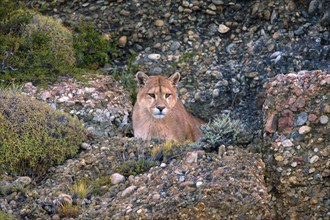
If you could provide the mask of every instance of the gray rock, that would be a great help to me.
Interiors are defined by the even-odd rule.
[[[322,115],[320,118],[320,123],[323,124],[327,124],[329,121],[329,117],[325,115]]]
[[[301,126],[305,124],[308,119],[308,113],[304,112],[302,112],[300,113],[296,115],[295,114],[294,121],[294,126]]]
[[[14,181],[14,182],[23,186],[24,187],[28,186],[32,181],[30,177],[26,176],[22,176],[24,177],[20,177]]]
[[[122,175],[118,173],[115,173],[111,175],[110,180],[111,178],[111,183],[115,185],[116,185],[125,181],[125,177]]]

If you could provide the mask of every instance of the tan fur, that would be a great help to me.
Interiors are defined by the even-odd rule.
[[[168,78],[161,76],[148,76],[141,72],[137,72],[136,76],[139,83],[139,89],[136,102],[133,111],[133,122],[134,136],[139,138],[146,139],[156,138],[160,139],[173,140],[181,142],[188,140],[195,141],[201,136],[201,132],[199,128],[203,121],[193,116],[186,111],[181,101],[177,98],[176,89],[176,85],[180,78],[180,74],[176,73]]]

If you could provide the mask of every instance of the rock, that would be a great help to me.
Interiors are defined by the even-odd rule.
[[[329,26],[330,24],[330,11],[329,9],[325,11],[323,17],[322,17],[320,22],[321,24],[321,25],[325,26]]]
[[[283,157],[280,155],[279,155],[275,157],[275,160],[278,161],[283,161]]]
[[[230,29],[230,28],[225,25],[221,24],[220,24],[218,28],[219,33],[223,34],[228,32]]]
[[[198,188],[202,186],[203,184],[203,182],[199,181],[197,182],[196,183],[196,187]]]
[[[198,157],[198,153],[196,152],[188,152],[185,159],[186,163],[190,164],[193,163],[197,163]]]
[[[140,188],[129,196],[125,198],[119,195],[113,200],[110,212],[113,213],[113,219],[121,216],[125,216],[129,219],[145,218],[149,219],[152,212],[152,218],[159,219],[219,219],[230,218],[234,216],[241,216],[244,218],[252,218],[256,216],[267,216],[267,219],[274,219],[275,217],[269,207],[270,198],[265,187],[260,182],[259,175],[262,174],[262,161],[252,157],[255,155],[237,149],[236,154],[228,157],[226,156],[220,160],[216,154],[212,154],[205,153],[204,156],[198,159],[198,163],[187,164],[184,160],[178,160],[171,162],[166,168],[153,168],[148,174],[140,175],[134,178],[136,186]],[[244,206],[253,212],[239,212]],[[250,200],[259,201],[255,203],[249,203]],[[178,182],[183,176],[185,180]],[[144,212],[138,211],[145,208]],[[230,193],[233,189],[235,193]],[[230,202],[226,201],[230,198]]]
[[[289,147],[293,146],[293,144],[291,140],[287,139],[288,140],[284,140],[282,143],[283,146],[285,147]]]
[[[277,129],[277,115],[274,111],[274,113],[272,113],[270,117],[269,116],[265,125],[265,131],[270,133],[274,133]]]
[[[295,115],[294,120],[294,126],[300,126],[305,124],[308,118],[308,113],[304,112],[299,113],[301,114]]]
[[[65,204],[72,205],[72,202],[73,200],[71,196],[67,194],[61,193],[58,197],[58,198],[61,203],[61,204]]]
[[[311,127],[307,126],[303,126],[299,128],[299,134],[306,134],[310,132],[311,131]]]
[[[326,124],[330,121],[329,120],[328,116],[324,115],[323,114],[320,118],[320,123],[322,124]]]
[[[121,193],[121,197],[125,198],[126,197],[130,196],[135,191],[137,187],[135,186],[131,186],[127,188]]]
[[[319,4],[319,0],[313,0],[309,3],[308,12],[308,13],[312,15],[316,13],[318,9]]]
[[[27,176],[25,176],[17,178],[14,182],[22,186],[22,187],[26,187],[27,186],[32,182],[31,178]]]
[[[160,59],[161,55],[159,54],[150,54],[149,53],[148,58],[152,60],[156,60]]]
[[[56,214],[52,216],[52,220],[60,220],[61,219],[59,215],[57,214]]]
[[[121,36],[118,41],[118,45],[121,47],[125,47],[127,43],[127,36]]]
[[[164,26],[164,21],[160,19],[158,19],[155,21],[155,25],[158,27],[160,27]]]
[[[318,161],[319,160],[319,156],[315,155],[311,157],[309,161],[311,164],[312,164]]]
[[[116,173],[115,173],[111,175],[110,179],[112,184],[116,185],[121,183],[125,181],[125,177],[123,175]]]

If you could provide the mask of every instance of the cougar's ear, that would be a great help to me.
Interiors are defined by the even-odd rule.
[[[175,73],[168,78],[168,80],[170,80],[173,86],[176,86],[180,79],[180,74],[181,73],[177,72]]]
[[[136,73],[136,78],[138,82],[139,87],[142,88],[143,88],[146,82],[149,78],[146,74],[140,71]]]

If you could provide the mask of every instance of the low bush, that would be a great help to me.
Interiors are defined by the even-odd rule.
[[[131,175],[137,175],[146,172],[152,167],[157,165],[157,163],[153,161],[144,160],[140,160],[136,161],[132,160],[131,161],[127,161],[125,162],[116,169],[114,170],[117,172],[127,177]]]
[[[54,110],[45,103],[36,100],[17,92],[0,89],[0,168],[10,174],[23,176],[26,175],[33,177],[37,180],[44,176],[49,168],[54,165],[61,164],[64,160],[73,156],[78,152],[79,146],[86,138],[87,133],[80,121],[64,113]]]
[[[191,149],[190,142],[181,143],[173,141],[167,141],[163,143],[155,146],[153,148],[151,151],[151,155],[153,159],[161,162],[163,161],[168,162],[173,159],[177,159],[180,158],[185,155],[185,153]]]
[[[0,79],[7,84],[12,82],[19,83],[30,81],[36,84],[44,84],[56,80],[58,75],[64,75],[72,72],[76,62],[73,44],[73,37],[72,32],[61,24],[60,21],[47,16],[43,16],[36,12],[22,8],[10,9],[13,7],[6,1],[0,0],[8,6],[8,10],[4,9],[0,10],[0,64]]]
[[[76,63],[78,67],[91,69],[95,70],[99,68],[109,61],[108,53],[110,50],[110,43],[103,39],[101,34],[97,32],[94,28],[92,24],[88,23],[83,23],[75,28],[74,41],[74,46],[76,54],[76,58],[77,62]]]
[[[239,136],[242,130],[243,126],[240,120],[231,118],[230,115],[220,115],[215,117],[212,121],[207,124],[201,126],[201,130],[203,134],[202,142],[206,143],[205,147],[210,149],[214,149],[218,148],[221,144],[227,145],[230,144],[234,144],[237,139]]]

